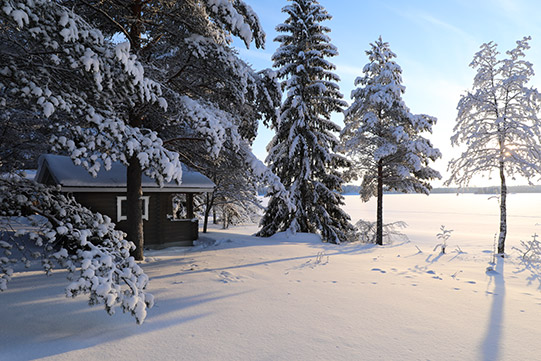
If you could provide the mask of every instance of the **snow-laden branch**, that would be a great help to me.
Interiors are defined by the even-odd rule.
[[[465,187],[476,174],[489,174],[503,170],[505,174],[524,176],[530,182],[541,174],[541,120],[538,115],[541,108],[541,96],[537,90],[527,85],[534,73],[532,64],[524,60],[525,52],[529,47],[529,36],[517,41],[517,46],[506,53],[508,57],[503,59],[498,58],[497,44],[491,42],[482,45],[480,51],[476,53],[470,66],[478,70],[474,80],[472,89],[459,100],[457,121],[451,141],[453,145],[466,147],[460,157],[452,160],[449,164],[451,175],[446,184],[454,183]]]
[[[145,291],[149,278],[130,255],[130,251],[135,247],[132,243],[124,239],[124,233],[115,229],[109,217],[94,213],[78,204],[74,199],[61,193],[56,189],[14,176],[0,178],[0,217],[24,217],[30,220],[40,215],[41,222],[35,222],[34,227],[16,229],[10,232],[10,228],[0,230],[4,240],[0,244],[0,248],[4,254],[0,259],[0,291],[6,290],[13,273],[14,266],[19,262],[29,266],[33,258],[40,260],[46,273],[50,273],[54,267],[60,266],[68,270],[70,282],[66,288],[66,296],[73,297],[82,294],[88,295],[90,305],[103,305],[108,314],[113,314],[118,307],[134,316],[138,323],[142,323],[146,317],[147,309],[153,305],[153,297]],[[19,258],[11,257],[15,248],[25,256]]]
[[[265,34],[261,27],[258,16],[251,7],[241,0],[203,0],[208,10],[213,16],[216,22],[236,36],[240,37],[248,48],[252,41],[255,41],[256,47],[263,47],[265,42]]]
[[[341,133],[343,151],[354,160],[353,172],[358,172],[363,178],[362,196],[365,201],[377,194],[378,171],[385,189],[409,192],[430,193],[429,180],[442,178],[440,174],[429,166],[429,163],[441,157],[441,153],[423,134],[432,132],[432,127],[436,122],[436,118],[423,114],[412,114],[401,97],[406,88],[402,85],[401,68],[394,60],[396,56],[390,49],[389,44],[379,38],[367,52],[369,62],[363,68],[364,75],[356,79],[355,84],[360,86],[352,91],[353,103],[345,112],[345,126]]]
[[[117,119],[105,119],[95,112],[89,122],[93,127],[83,128],[78,126],[69,128],[65,130],[70,136],[70,140],[64,136],[53,136],[52,140],[55,145],[55,149],[68,152],[76,165],[82,165],[95,177],[103,164],[108,171],[114,161],[119,161],[128,166],[128,160],[131,156],[136,155],[145,174],[154,179],[161,187],[165,182],[176,181],[180,184],[182,177],[182,167],[178,153],[167,150],[156,133],[147,129],[134,128],[126,125],[124,121]]]
[[[178,155],[165,149],[157,133],[146,129],[133,128],[128,125],[129,111],[137,104],[156,104],[164,110],[168,108],[158,83],[146,77],[142,63],[130,51],[129,43],[114,44],[107,42],[101,32],[90,25],[70,10],[54,2],[42,0],[23,2],[2,0],[3,6],[0,15],[7,26],[13,30],[25,45],[24,50],[43,49],[39,54],[50,51],[51,55],[28,55],[6,37],[4,45],[0,50],[0,58],[6,59],[6,65],[0,72],[0,106],[23,107],[33,107],[39,115],[59,122],[61,135],[51,138],[56,148],[67,151],[76,164],[82,164],[93,176],[99,171],[101,160],[108,168],[114,161],[121,160],[125,165],[131,156],[137,156],[145,173],[160,184],[173,180],[180,181],[182,170]]]

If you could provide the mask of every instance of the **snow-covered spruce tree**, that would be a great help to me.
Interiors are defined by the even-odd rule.
[[[431,142],[421,134],[430,132],[437,119],[423,114],[413,115],[402,99],[405,88],[402,84],[401,67],[393,60],[396,56],[391,50],[388,43],[382,41],[381,36],[366,53],[370,61],[363,69],[364,76],[356,78],[355,84],[358,88],[352,91],[353,104],[345,111],[345,125],[341,135],[344,148],[353,161],[351,171],[353,175],[362,176],[361,197],[363,201],[368,201],[372,196],[377,196],[377,220],[376,243],[383,244],[383,190],[394,190],[404,192],[430,193],[431,188],[429,180],[441,178],[440,174],[428,166],[429,162],[441,157],[440,151],[432,146]]]
[[[349,217],[341,208],[343,197],[339,194],[343,180],[338,168],[350,165],[346,159],[334,151],[339,142],[334,132],[340,132],[340,127],[330,120],[332,112],[341,112],[346,103],[342,99],[337,83],[340,79],[332,72],[336,67],[325,58],[337,56],[337,50],[330,42],[328,35],[330,29],[319,23],[332,18],[316,0],[293,0],[281,10],[289,16],[284,24],[277,25],[278,32],[285,33],[274,39],[281,44],[273,56],[274,65],[282,82],[282,88],[286,93],[279,120],[273,124],[276,134],[268,146],[267,162],[272,170],[281,180],[290,193],[292,210],[277,193],[271,190],[269,203],[261,222],[262,228],[257,235],[268,236],[281,231],[320,233],[324,241],[338,243],[348,240],[348,234],[355,229],[349,222]]]
[[[178,1],[166,0],[152,1],[132,0],[120,3],[112,0],[99,0],[79,1],[67,1],[87,18],[111,37],[121,34],[130,41],[132,51],[140,56],[146,74],[161,84],[169,106],[167,114],[143,107],[137,117],[145,127],[158,131],[162,138],[177,139],[178,141],[167,143],[169,148],[179,151],[184,162],[195,165],[205,173],[205,169],[211,170],[225,148],[235,148],[236,152],[230,153],[244,162],[260,180],[272,181],[278,193],[285,196],[285,192],[270,172],[255,162],[250,147],[257,131],[258,119],[275,117],[280,98],[280,92],[272,73],[267,71],[256,72],[240,59],[230,45],[230,34],[238,36],[248,45],[253,42],[258,47],[263,46],[265,38],[256,15],[251,8],[242,1],[218,0],[192,1]],[[203,157],[196,150],[201,150],[211,157]],[[196,138],[206,140],[202,148]],[[141,229],[136,227],[133,232],[137,232]],[[128,207],[136,210],[140,208]]]
[[[505,242],[507,231],[506,198],[507,194],[506,177],[518,175],[530,180],[541,173],[541,122],[539,118],[540,94],[535,88],[527,86],[534,73],[532,64],[524,59],[530,37],[526,37],[518,41],[515,48],[506,52],[507,56],[504,60],[498,58],[497,44],[491,42],[483,44],[471,63],[471,67],[477,70],[471,91],[461,97],[457,107],[458,111],[457,120],[451,140],[454,146],[464,146],[465,149],[459,158],[453,159],[449,164],[450,177],[446,182],[447,186],[454,183],[460,186],[467,186],[474,175],[499,173],[500,183],[500,225],[498,241],[498,253],[503,255],[505,250]]]

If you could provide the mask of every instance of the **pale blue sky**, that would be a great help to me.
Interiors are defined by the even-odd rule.
[[[341,77],[340,87],[345,99],[349,102],[354,79],[362,74],[362,68],[368,62],[364,51],[381,35],[397,55],[396,60],[403,70],[403,81],[407,91],[403,97],[413,113],[423,113],[438,117],[438,122],[430,138],[443,154],[443,158],[434,165],[445,176],[448,161],[457,155],[457,149],[451,148],[449,139],[456,118],[456,106],[461,94],[471,87],[475,71],[468,66],[482,43],[493,41],[497,43],[502,53],[514,47],[516,40],[528,35],[532,36],[531,47],[526,58],[533,63],[536,71],[541,71],[541,2],[533,0],[442,0],[438,1],[408,0],[367,1],[363,0],[321,0],[320,2],[334,18],[324,24],[332,29],[330,36],[334,45],[338,48],[339,56],[330,59],[337,67],[336,73]],[[273,41],[276,35],[275,26],[287,19],[281,8],[289,2],[282,0],[244,0],[257,12],[267,36],[266,49],[244,49],[236,41],[241,57],[258,69],[272,67],[270,59],[278,44]],[[266,156],[266,146],[274,133],[261,126],[254,147],[254,152],[262,161]],[[541,88],[541,76],[533,79],[531,85]],[[332,119],[342,125],[342,115],[337,115]],[[477,183],[487,184],[486,180]],[[496,180],[489,182],[497,184]]]

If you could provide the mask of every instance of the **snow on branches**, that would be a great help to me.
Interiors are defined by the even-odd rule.
[[[461,156],[450,161],[448,168],[451,174],[445,185],[456,184],[462,187],[467,186],[474,175],[499,173],[500,183],[500,232],[498,242],[498,253],[504,254],[507,225],[506,197],[507,193],[506,177],[518,175],[524,177],[531,183],[532,178],[538,177],[541,172],[541,121],[539,117],[541,94],[528,84],[534,73],[532,64],[524,59],[526,50],[528,50],[530,37],[525,37],[518,41],[515,48],[506,52],[507,57],[503,59],[498,58],[497,44],[490,42],[482,45],[480,51],[475,54],[470,66],[477,70],[471,91],[461,97],[457,107],[458,111],[457,120],[451,140],[453,146],[465,146]]]
[[[161,95],[161,88],[158,83],[145,77],[143,66],[130,51],[130,43],[114,44],[107,42],[101,32],[90,25],[70,10],[54,2],[41,0],[22,2],[4,1],[0,15],[10,30],[15,32],[17,36],[9,37],[10,31],[1,32],[3,44],[0,48],[0,58],[5,65],[0,72],[0,107],[31,107],[38,116],[49,118],[59,123],[61,135],[53,136],[52,140],[57,150],[67,151],[76,164],[83,164],[94,176],[100,168],[99,159],[103,160],[106,168],[114,161],[119,160],[126,164],[129,157],[136,155],[147,175],[156,179],[158,183],[181,179],[181,167],[178,155],[167,150],[155,132],[142,128],[131,127],[127,124],[128,108],[140,104],[158,104],[162,109],[167,109],[167,103]]]
[[[454,146],[466,146],[462,155],[449,163],[450,177],[446,184],[454,183],[466,187],[474,174],[498,172],[502,163],[505,174],[522,176],[530,180],[541,173],[541,120],[539,116],[541,95],[535,88],[527,86],[534,74],[533,65],[524,59],[525,51],[529,49],[529,36],[517,41],[517,47],[506,52],[507,58],[498,60],[497,44],[490,42],[482,45],[480,51],[476,53],[470,66],[477,70],[471,91],[462,96],[457,107],[458,111],[457,120],[451,141]]]
[[[70,283],[66,288],[66,296],[73,297],[82,294],[88,295],[90,305],[103,304],[108,314],[114,314],[116,308],[120,307],[123,311],[131,313],[139,324],[146,318],[147,309],[153,305],[153,296],[145,291],[149,278],[129,254],[135,245],[124,239],[124,233],[115,229],[109,217],[94,213],[78,204],[73,198],[65,195],[53,188],[14,176],[0,178],[0,217],[29,217],[34,220],[32,227],[17,229],[0,229],[1,238],[0,247],[5,255],[0,258],[0,291],[6,290],[16,264],[21,263],[28,267],[33,259],[39,259],[46,273],[50,274],[55,266],[61,266],[69,272]],[[24,256],[18,258],[11,257],[15,249]]]
[[[378,166],[380,166],[384,185],[387,189],[405,192],[416,192],[428,194],[431,188],[428,180],[441,178],[439,173],[428,166],[429,162],[441,157],[440,151],[432,146],[431,142],[420,134],[432,131],[432,127],[436,122],[436,118],[422,114],[412,114],[401,97],[406,88],[402,85],[401,68],[393,59],[397,56],[391,51],[388,43],[382,41],[381,36],[367,52],[369,63],[363,67],[364,76],[356,78],[355,85],[361,85],[352,92],[353,103],[345,112],[345,126],[341,133],[344,148],[354,161],[351,173],[363,176],[362,196],[365,201],[377,194]]]
[[[129,127],[122,120],[104,119],[97,115],[91,122],[96,126],[84,128],[77,126],[65,129],[65,132],[69,133],[71,139],[61,136],[53,135],[52,140],[55,145],[52,149],[63,150],[68,152],[76,165],[82,165],[94,176],[96,176],[103,162],[105,169],[109,170],[113,162],[120,161],[127,166],[129,157],[136,155],[146,175],[155,180],[160,185],[174,180],[180,183],[182,178],[182,166],[177,153],[168,150],[163,146],[163,142],[156,133],[147,129]]]
[[[103,111],[109,110],[112,101],[123,91],[135,97],[126,100],[146,102],[159,102],[164,105],[159,85],[150,79],[145,78],[143,68],[134,55],[130,55],[128,43],[114,45],[107,42],[101,32],[88,24],[81,18],[68,9],[53,2],[42,0],[19,2],[3,0],[0,15],[7,27],[3,32],[2,63],[0,88],[6,88],[5,92],[0,92],[0,104],[5,104],[7,97],[34,97],[44,117],[49,117],[57,110],[85,112],[84,105],[97,95],[90,96],[90,92],[97,91],[102,93],[99,99],[103,104]],[[75,88],[89,78],[93,80],[94,87],[90,89]],[[73,83],[65,82],[67,76],[79,80]],[[112,99],[107,96],[118,95]],[[80,90],[75,93],[69,90]]]
[[[178,102],[183,109],[184,117],[191,122],[192,128],[196,130],[206,139],[210,157],[218,157],[226,145],[241,156],[241,157],[251,170],[252,175],[260,182],[265,184],[286,202],[288,209],[292,208],[288,201],[288,194],[278,177],[254,155],[249,145],[239,132],[239,130],[235,123],[235,116],[228,112],[222,110],[212,103],[201,100],[195,100],[186,96],[181,96]]]
[[[277,193],[269,192],[271,198],[261,224],[260,236],[269,236],[279,231],[319,233],[326,242],[339,243],[347,240],[354,227],[349,222],[349,217],[340,207],[343,203],[343,198],[339,193],[343,180],[339,169],[348,165],[348,161],[341,155],[335,152],[339,142],[335,134],[341,128],[330,119],[333,112],[341,112],[346,103],[342,99],[338,84],[339,78],[333,71],[336,67],[325,58],[337,55],[336,47],[330,43],[330,39],[326,34],[331,30],[318,22],[331,19],[330,15],[316,0],[295,0],[281,10],[289,16],[285,23],[277,26],[277,30],[282,33],[274,40],[281,43],[272,58],[286,96],[282,104],[280,117],[271,127],[276,130],[276,134],[267,147],[269,153],[267,160],[272,170],[278,176],[289,192],[289,205]]]
[[[203,0],[208,10],[213,16],[216,22],[234,35],[240,37],[248,48],[253,39],[257,47],[263,47],[265,40],[265,34],[261,28],[258,17],[251,7],[241,0]]]
[[[363,67],[364,76],[356,78],[355,85],[361,86],[352,91],[353,104],[345,111],[345,126],[341,133],[343,148],[354,161],[350,171],[353,177],[362,176],[361,198],[366,201],[377,195],[377,226],[376,243],[383,245],[383,189],[405,192],[429,193],[431,189],[430,180],[442,178],[439,172],[429,167],[429,163],[441,157],[440,151],[432,146],[431,142],[422,136],[422,132],[432,132],[432,125],[436,123],[436,118],[424,114],[416,115],[411,113],[402,98],[405,88],[402,84],[401,67],[393,60],[396,56],[391,50],[388,43],[384,42],[380,37],[366,53],[370,62]]]

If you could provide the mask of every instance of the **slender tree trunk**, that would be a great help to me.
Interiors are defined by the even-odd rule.
[[[210,206],[209,208],[210,200],[209,193],[206,193],[205,207],[204,218],[203,229],[203,233],[207,233],[208,224],[208,220],[210,211]]]
[[[210,213],[213,208],[214,199],[214,195],[215,194],[209,195],[211,193],[206,193],[206,200],[204,218],[203,233],[207,233],[208,225],[208,220],[210,216]]]
[[[141,179],[142,171],[140,163],[137,156],[133,155],[129,160],[129,164],[127,170],[127,223],[128,239],[135,243],[136,248],[133,255],[136,260],[143,260],[143,253],[144,237],[143,230],[142,207],[142,188]]]
[[[222,208],[223,225],[223,229],[227,229],[228,227],[228,218],[226,212],[224,208]]]
[[[501,254],[503,257],[504,252],[506,236],[507,232],[506,211],[506,204],[507,190],[505,174],[504,169],[504,163],[502,160],[500,163],[500,172],[501,186],[500,193],[501,191],[500,198],[500,230],[498,242],[498,254]]]
[[[136,248],[133,255],[136,260],[143,260],[144,257],[143,252],[144,238],[142,212],[142,169],[136,153],[128,160],[127,177],[127,221],[128,239],[135,243]],[[136,19],[130,29],[130,40],[132,47],[132,51],[137,52],[141,45],[140,39],[141,35],[140,18],[141,20],[142,0],[134,0],[131,4],[132,16]],[[133,108],[129,116],[129,124],[133,127],[142,127],[142,117]]]
[[[377,193],[377,227],[376,240],[376,244],[383,245],[383,165],[381,159],[378,164]]]

